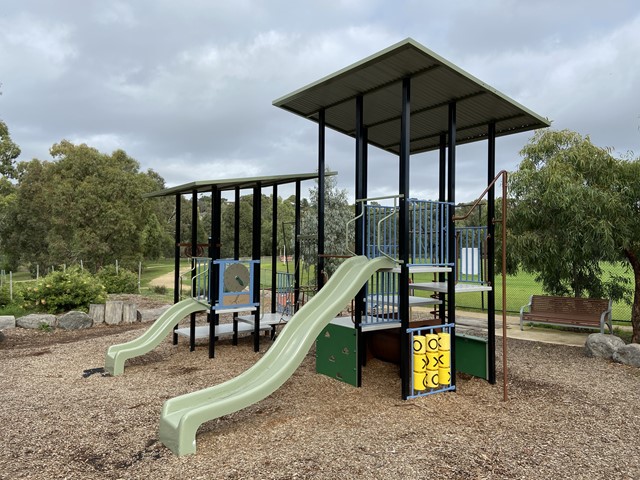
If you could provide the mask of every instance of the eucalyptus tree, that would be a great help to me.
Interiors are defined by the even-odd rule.
[[[640,181],[640,162],[629,155],[625,158],[614,158],[611,148],[603,148],[593,145],[590,138],[568,130],[547,130],[537,132],[521,152],[523,159],[517,171],[511,176],[509,188],[511,199],[509,219],[511,258],[516,258],[519,268],[534,273],[546,292],[559,295],[609,297],[615,300],[625,298],[632,306],[633,342],[640,342]],[[634,281],[630,283],[627,276],[605,272],[602,267],[607,262],[622,265],[632,271]]]

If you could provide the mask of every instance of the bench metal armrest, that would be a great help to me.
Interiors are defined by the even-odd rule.
[[[609,328],[610,334],[613,334],[612,321],[612,301],[610,298],[608,309],[601,314],[600,319],[600,323],[601,333],[605,334],[604,333],[604,325],[607,324]],[[608,316],[609,321],[607,322],[606,320]]]
[[[531,311],[532,301],[533,295],[532,295],[528,304],[521,307],[520,312],[520,329],[523,330],[523,317],[525,308],[528,308],[529,313]]]

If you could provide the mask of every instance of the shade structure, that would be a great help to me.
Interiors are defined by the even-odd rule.
[[[410,148],[411,154],[438,149],[441,134],[447,132],[448,106],[454,101],[457,106],[457,145],[487,138],[487,124],[495,122],[497,137],[550,126],[550,122],[410,38],[274,101],[273,105],[317,122],[321,111],[325,112],[326,126],[355,138],[356,134],[356,100],[361,95],[364,103],[364,124],[367,128],[369,144],[398,155],[400,151],[402,81],[410,76],[412,82]]]

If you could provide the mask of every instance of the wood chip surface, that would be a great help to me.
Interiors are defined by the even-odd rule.
[[[84,369],[103,366],[107,346],[134,339],[149,325],[101,326],[79,332],[7,330],[0,352],[0,479],[73,479],[338,479],[452,478],[467,479],[640,479],[640,369],[585,357],[581,348],[509,339],[509,402],[502,402],[502,387],[460,374],[456,391],[402,402],[398,366],[373,359],[363,371],[363,388],[355,388],[315,373],[315,355],[312,350],[296,373],[272,396],[239,412],[205,423],[197,433],[197,454],[178,458],[157,440],[161,405],[168,398],[211,386],[236,376],[259,359],[270,343],[263,336],[261,353],[253,353],[251,337],[243,337],[236,347],[226,338],[217,343],[216,358],[210,361],[204,343],[191,353],[184,339],[175,347],[168,338],[148,355],[128,361],[122,377],[82,376]]]

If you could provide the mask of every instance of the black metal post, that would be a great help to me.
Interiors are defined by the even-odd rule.
[[[221,258],[221,192],[217,185],[213,185],[211,191],[211,212],[212,210],[211,219],[210,251],[211,262],[210,267],[210,294],[211,310],[209,316],[209,349],[208,353],[210,359],[215,357],[215,328],[219,321],[219,314],[214,310],[215,306],[219,301],[219,272],[220,266],[213,262]]]
[[[240,257],[240,239],[241,231],[240,226],[241,218],[240,220],[241,204],[240,187],[236,185],[234,192],[234,243],[233,258],[238,261]],[[238,345],[238,312],[232,313],[233,319],[233,326],[232,345]],[[216,325],[218,324],[219,314],[216,318]]]
[[[365,198],[364,193],[366,182],[364,176],[366,168],[365,163],[366,149],[365,145],[364,108],[363,95],[356,96],[355,129],[355,195],[356,199],[355,206],[355,216],[358,217],[355,223],[355,252],[359,255],[363,255],[364,243],[363,217],[360,216],[364,208],[363,203],[357,200]],[[356,384],[359,388],[361,384],[363,357],[361,326],[365,305],[364,298],[366,289],[363,287],[356,295],[354,299],[354,316],[358,347],[357,356],[357,379]]]
[[[399,193],[401,197],[399,203],[399,242],[398,249],[401,262],[399,280],[399,312],[401,323],[400,345],[401,365],[402,398],[406,400],[411,393],[410,336],[407,332],[409,325],[410,308],[409,303],[409,244],[410,240],[409,227],[408,202],[410,185],[410,124],[411,102],[411,78],[404,78],[402,86],[402,103],[399,171]]]
[[[326,129],[325,110],[321,109],[319,112],[318,127],[319,127],[318,134],[318,216],[317,223],[318,227],[317,238],[318,255],[317,264],[317,287],[319,291],[324,284],[324,277],[325,261],[323,256],[325,253],[325,239],[324,237],[325,229],[324,213],[325,207],[325,133]]]
[[[455,213],[455,173],[457,110],[455,101],[449,104],[448,129],[448,155],[447,184],[447,199],[451,204],[451,211],[447,223],[449,262],[452,266],[452,270],[448,276],[447,301],[447,315],[449,323],[455,324],[455,280],[457,265],[455,242],[456,242],[455,227],[453,220]],[[456,381],[455,356],[455,326],[450,329],[451,337],[451,385],[455,387]]]
[[[271,291],[271,313],[276,313],[277,297],[277,282],[278,248],[278,185],[274,184],[273,188],[272,211],[272,258],[271,281],[272,288]],[[285,249],[285,256],[286,254],[286,247]]]
[[[192,192],[192,205],[191,228],[191,257],[192,255],[191,266],[192,270],[191,275],[191,295],[198,295],[199,292],[193,292],[194,284],[194,279],[196,275],[195,265],[196,265],[194,258],[197,257],[198,239],[197,235],[198,231],[198,192],[194,189]],[[195,351],[195,339],[196,317],[196,313],[190,313],[190,351]]]
[[[181,252],[180,247],[181,225],[181,201],[182,197],[180,193],[176,193],[175,216],[175,235],[174,258],[174,303],[178,303],[180,300],[180,260]],[[172,341],[173,345],[177,345],[178,341],[178,337],[176,332],[177,328],[177,324],[173,330],[173,336]]]
[[[295,213],[294,236],[294,310],[297,312],[300,307],[300,270],[301,246],[300,238],[301,230],[301,181],[297,180],[295,184]]]
[[[261,202],[262,190],[259,181],[253,189],[253,221],[252,256],[253,260],[260,260],[261,246]],[[252,301],[256,304],[256,308],[254,318],[254,351],[259,352],[260,330],[260,267],[258,264],[254,269],[253,297]]]
[[[440,137],[439,158],[439,202],[446,202],[447,163],[447,137],[446,133],[441,133]],[[438,295],[438,297],[441,302],[438,307],[439,317],[442,323],[446,317],[445,306],[445,294],[441,291]],[[445,241],[446,230],[440,224],[440,245],[444,245]],[[444,283],[446,280],[446,275],[443,271],[438,274],[439,282]]]
[[[487,303],[488,319],[487,323],[488,333],[488,379],[491,384],[496,384],[496,356],[495,349],[496,345],[495,330],[495,291],[496,287],[495,280],[495,226],[494,222],[495,214],[495,187],[493,186],[488,190],[487,211],[487,232],[488,236],[487,245],[487,273],[488,279],[492,288],[487,295]],[[488,183],[492,182],[495,176],[495,144],[496,132],[495,123],[491,122],[488,127]],[[505,228],[504,224],[501,228]]]

